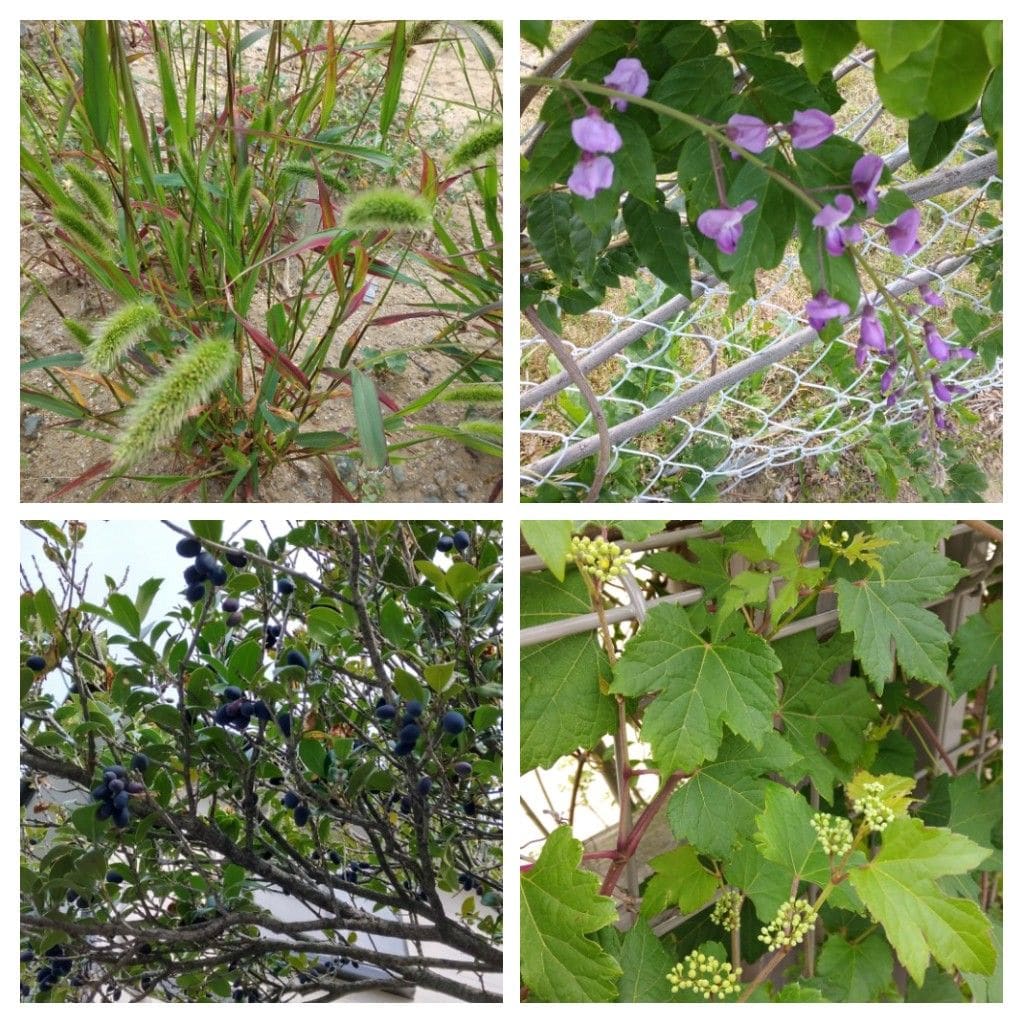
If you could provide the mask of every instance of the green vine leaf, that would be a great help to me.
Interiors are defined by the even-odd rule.
[[[881,552],[882,570],[880,580],[869,578],[853,582],[841,578],[836,584],[839,618],[843,631],[854,633],[854,652],[868,678],[873,682],[878,693],[895,676],[894,656],[908,675],[938,685],[946,685],[949,636],[939,617],[919,606],[923,602],[944,596],[966,572],[962,567],[923,545],[903,544],[884,548]]]
[[[521,531],[526,541],[559,582],[564,580],[566,567],[566,556],[569,552],[572,533],[572,525],[570,521],[552,520],[546,521],[522,521]]]
[[[617,980],[622,973],[621,967],[598,944],[586,936],[618,919],[613,899],[598,895],[599,881],[597,875],[579,869],[583,847],[566,825],[551,833],[536,864],[521,876],[521,955],[522,981],[539,1001],[597,1002],[614,1000],[618,993]]]
[[[767,782],[762,773],[785,770],[793,761],[793,753],[778,735],[771,733],[759,750],[737,736],[730,736],[722,744],[717,759],[700,766],[670,798],[667,813],[670,824],[677,838],[686,840],[702,852],[717,857],[727,857],[742,837],[750,836],[756,814],[764,807],[764,795]]]
[[[751,523],[752,528],[764,547],[768,556],[773,558],[779,548],[802,523],[798,520],[758,520]]]
[[[777,709],[774,674],[782,665],[763,638],[749,633],[726,635],[713,642],[704,640],[693,628],[684,608],[664,605],[653,608],[638,633],[628,642],[615,669],[613,691],[632,697],[658,691],[658,696],[646,710],[641,733],[643,740],[651,744],[655,760],[663,772],[691,771],[717,754],[725,725],[759,749],[772,728],[772,716]]]
[[[852,638],[840,633],[822,644],[812,632],[804,632],[775,643],[774,648],[782,663],[783,692],[781,710],[784,737],[794,751],[795,759],[784,774],[793,783],[808,775],[820,793],[829,793],[837,782],[848,780],[866,745],[865,729],[878,720],[879,711],[863,680],[851,677],[836,685],[830,681],[835,670],[850,661],[852,654]]]
[[[620,958],[622,973],[619,983],[618,1002],[650,1002],[663,1003],[675,1001],[667,977],[674,964],[662,941],[657,938],[645,921],[639,920],[622,939]]]
[[[601,680],[610,677],[606,657],[598,645],[594,633],[584,633],[551,641],[524,649],[521,659],[521,719],[520,768],[523,773],[537,767],[550,767],[557,759],[581,746],[589,748],[615,727],[615,704],[601,689]],[[573,570],[562,584],[546,573],[534,573],[524,577],[521,590],[521,622],[524,627],[551,622],[590,612],[591,608],[585,581]]]
[[[986,681],[991,668],[996,669],[993,685],[1001,686],[1003,666],[1003,601],[996,601],[979,612],[967,618],[954,635],[953,642],[957,649],[951,673],[946,687],[954,699],[976,688]]]
[[[876,1000],[892,985],[893,957],[891,949],[883,937],[877,933],[870,933],[853,943],[840,933],[833,933],[825,940],[818,958],[816,974],[823,982],[823,993],[829,1000],[845,1002],[867,1002]]]
[[[684,914],[693,912],[711,900],[719,886],[717,877],[701,863],[695,848],[689,844],[681,846],[652,858],[648,864],[656,874],[648,881],[643,897],[641,912],[645,917],[650,917],[663,911],[671,906],[676,906]]]
[[[930,955],[947,971],[958,970],[991,975],[996,965],[996,953],[988,920],[974,901],[947,896],[936,882],[939,878],[971,872],[990,852],[965,837],[944,829],[927,827],[918,819],[902,818],[893,822],[885,831],[880,852],[870,863],[851,870],[850,881],[872,916],[882,926],[897,955],[915,982],[922,986]]]

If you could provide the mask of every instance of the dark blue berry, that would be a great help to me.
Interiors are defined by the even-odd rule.
[[[404,744],[415,744],[421,734],[421,728],[413,722],[402,727],[398,734],[398,742]]]
[[[310,816],[310,809],[305,805],[299,805],[294,809],[293,814],[295,824],[300,827],[304,827],[308,823]]]
[[[228,573],[222,566],[218,565],[210,572],[209,577],[210,581],[216,586],[222,586],[227,582]]]
[[[182,538],[176,545],[176,550],[179,555],[186,558],[194,558],[200,554],[202,550],[199,541],[193,538]]]
[[[443,717],[441,721],[442,729],[446,732],[452,735],[457,735],[464,731],[466,727],[466,723],[464,717],[458,711],[449,711]]]
[[[236,627],[241,624],[243,617],[241,611],[237,612],[233,612],[227,616],[226,622],[229,627]]]
[[[119,828],[124,828],[128,826],[130,819],[130,813],[127,807],[115,808],[113,812],[113,820],[115,825]]]
[[[416,700],[412,700],[407,703],[405,708],[406,714],[412,718],[418,718],[423,713],[423,706],[421,702]]]
[[[460,530],[455,533],[453,537],[454,546],[458,551],[463,552],[470,546],[470,536],[466,531]]]
[[[397,742],[394,748],[394,754],[397,756],[406,756],[412,753],[415,747],[415,741],[410,742]]]
[[[286,808],[293,810],[298,807],[301,802],[301,798],[295,793],[291,791],[287,791],[282,798],[282,802]]]
[[[198,571],[207,577],[211,577],[215,570],[220,569],[219,563],[213,554],[204,550],[196,557],[194,565]]]
[[[237,550],[233,550],[224,553],[225,560],[231,565],[236,568],[241,568],[247,565],[247,556],[244,552]]]
[[[299,667],[304,670],[308,670],[309,664],[307,658],[300,651],[292,649],[286,654],[285,661],[287,665],[292,666]]]
[[[133,769],[140,772],[145,772],[149,765],[149,759],[144,753],[136,753],[133,757],[131,763],[132,770]]]
[[[290,737],[292,730],[292,718],[288,712],[282,712],[277,715],[276,721],[278,726],[285,737]]]
[[[221,605],[222,611],[230,613],[237,612],[240,606],[239,598],[228,596],[223,599]]]
[[[223,690],[222,694],[223,698],[229,701],[235,701],[243,697],[243,692],[238,686],[229,685]]]
[[[328,856],[332,863],[336,865],[340,865],[342,861],[340,854],[334,850],[330,850]]]
[[[183,571],[183,577],[186,585],[190,586],[201,583],[206,579],[205,575],[196,569],[194,565],[190,565]]]
[[[253,714],[259,721],[268,722],[272,719],[272,713],[270,707],[262,700],[257,700],[254,704]]]
[[[46,666],[46,661],[42,656],[34,655],[27,658],[25,665],[35,672],[42,671]]]
[[[295,589],[295,585],[291,579],[287,577],[280,577],[276,583],[276,588],[278,593],[283,596],[291,595]]]
[[[114,810],[112,803],[108,801],[101,802],[97,809],[97,818],[103,820],[110,818]]]
[[[393,720],[396,716],[396,709],[394,705],[386,703],[376,707],[375,714],[378,719],[384,721],[388,721]]]
[[[400,802],[401,811],[408,814],[411,810],[412,804],[411,798],[407,796],[402,796]]]
[[[451,536],[443,535],[438,539],[437,546],[437,550],[443,553],[446,553],[452,550],[454,546],[454,540]]]
[[[420,795],[425,796],[429,794],[432,788],[433,784],[432,780],[428,777],[425,776],[420,778],[417,784],[417,791]]]
[[[105,878],[108,883],[115,884],[120,884],[124,882],[124,876],[115,870],[112,869],[107,871]]]
[[[464,778],[470,776],[472,773],[472,766],[469,762],[461,761],[454,764],[453,769],[456,775]]]
[[[184,592],[185,599],[194,604],[202,600],[205,595],[205,583],[197,583],[186,588]]]

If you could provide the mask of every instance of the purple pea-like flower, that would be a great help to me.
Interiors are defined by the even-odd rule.
[[[885,227],[892,253],[899,255],[913,255],[922,247],[916,237],[920,222],[920,212],[914,207],[899,215],[893,223]]]
[[[884,168],[884,163],[881,157],[874,154],[865,154],[854,165],[851,176],[852,191],[858,200],[865,203],[869,214],[874,214],[879,204],[879,198],[877,187]]]
[[[945,403],[950,403],[957,394],[966,394],[966,389],[959,385],[954,384],[946,385],[937,374],[931,374],[930,376],[933,392],[938,400]]]
[[[703,235],[714,240],[719,250],[728,255],[735,253],[743,231],[742,218],[758,206],[756,200],[747,200],[734,207],[728,207],[706,210],[697,218],[697,228]]]
[[[598,109],[591,107],[584,116],[573,120],[571,126],[572,137],[581,150],[591,154],[616,152],[622,145],[622,139],[617,129],[612,124],[605,120]]]
[[[886,408],[892,408],[903,395],[903,388],[898,388],[888,395],[886,399]]]
[[[950,348],[950,354],[951,358],[969,360],[977,357],[977,352],[971,348],[965,347]]]
[[[603,79],[604,84],[619,91],[640,97],[646,95],[649,87],[649,77],[638,58],[621,58],[610,73]],[[627,109],[628,103],[621,99],[616,98],[611,100],[612,106],[621,112]]]
[[[860,343],[867,348],[882,353],[887,353],[886,339],[883,326],[877,318],[876,311],[872,305],[866,304],[862,312],[860,326]]]
[[[925,321],[924,329],[925,346],[930,356],[940,362],[947,362],[951,357],[951,350],[934,325],[929,321]]]
[[[897,371],[897,364],[890,364],[880,379],[880,392],[883,396],[892,388]]]
[[[847,240],[847,231],[840,226],[850,217],[854,207],[853,200],[845,194],[841,194],[836,197],[834,205],[826,205],[813,217],[812,224],[825,230],[825,243],[826,249],[830,255],[837,256],[841,255]]]
[[[752,115],[734,114],[728,120],[725,133],[731,140],[751,153],[761,153],[767,146],[769,127],[764,121]],[[730,154],[734,160],[740,158],[740,154],[733,149]]]
[[[829,320],[847,316],[850,311],[848,304],[829,295],[823,288],[811,299],[806,303],[805,312],[811,327],[815,330],[820,332],[825,326]]]
[[[835,130],[835,125],[833,119],[823,111],[814,108],[804,111],[796,111],[793,116],[793,121],[787,126],[790,136],[792,146],[796,149],[810,149],[815,148],[831,136]]]
[[[944,412],[940,409],[936,409],[934,413],[934,419],[935,425],[938,430],[951,430],[952,426],[946,418]]]
[[[585,153],[575,166],[567,182],[568,188],[575,194],[586,199],[592,199],[598,191],[611,187],[614,171],[613,163],[608,156]]]
[[[946,304],[944,298],[936,293],[926,284],[922,284],[919,288],[919,292],[922,299],[927,305],[940,308],[945,308]]]

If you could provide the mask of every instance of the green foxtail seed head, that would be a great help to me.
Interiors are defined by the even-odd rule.
[[[74,184],[76,190],[82,199],[100,219],[108,226],[112,226],[114,218],[113,207],[109,196],[98,180],[85,170],[76,164],[68,162],[64,168],[68,176]]]
[[[770,951],[785,948],[793,948],[799,944],[817,920],[817,914],[809,902],[803,898],[785,901],[779,908],[772,922],[760,930],[759,939],[768,945]]]
[[[690,990],[708,1000],[714,998],[724,1000],[726,996],[739,991],[739,972],[728,963],[720,961],[717,957],[697,951],[693,951],[685,956],[682,962],[677,963],[666,977],[671,984],[673,993],[683,990]]]
[[[476,162],[478,158],[496,148],[502,144],[502,124],[498,122],[491,122],[484,125],[470,133],[455,149],[451,154],[449,160],[449,166],[453,168],[468,166]]]
[[[485,438],[494,438],[501,440],[503,436],[503,428],[500,421],[480,419],[462,421],[459,425],[458,429],[463,432]]]
[[[736,890],[727,890],[719,896],[710,915],[711,920],[727,931],[731,932],[739,926],[741,909],[744,897],[742,893]]]
[[[452,402],[499,403],[503,401],[502,387],[501,383],[483,382],[452,386],[441,396],[443,401]]]
[[[587,573],[600,581],[605,582],[620,575],[631,553],[629,549],[621,549],[617,544],[611,543],[601,538],[592,538],[573,536],[570,543],[570,550],[566,557],[567,562],[576,562],[581,571]]]
[[[196,343],[174,361],[164,375],[151,383],[142,393],[128,412],[124,431],[116,442],[114,457],[114,468],[122,469],[132,465],[175,436],[193,409],[204,401],[233,373],[237,357],[232,339],[225,337],[213,337]]]
[[[161,321],[161,313],[152,301],[140,300],[120,307],[97,326],[94,340],[86,352],[86,361],[95,369],[104,373],[112,371],[130,348],[142,340],[150,328]]]
[[[244,170],[235,183],[232,199],[232,209],[235,222],[240,225],[244,223],[248,210],[253,181],[253,171],[250,164]]]
[[[864,784],[863,788],[864,794],[852,800],[855,813],[863,815],[865,823],[872,831],[883,832],[895,817],[895,812],[884,803],[881,796],[885,788],[882,782],[873,781]]]
[[[301,179],[316,182],[317,170],[311,164],[296,160],[289,160],[282,164],[280,172],[283,177],[294,179]],[[348,193],[350,189],[345,181],[338,176],[320,167],[320,177],[326,186],[337,192]]]
[[[831,815],[820,811],[812,816],[811,823],[825,853],[832,857],[843,857],[850,849],[853,843],[852,827],[850,821],[846,818]]]
[[[103,234],[76,209],[62,204],[54,207],[52,212],[55,219],[67,232],[77,237],[88,245],[104,258],[109,258],[110,254],[108,243]]]
[[[65,318],[63,322],[66,329],[79,343],[84,348],[88,348],[92,343],[94,339],[86,327],[77,321],[70,318]]]
[[[407,46],[414,46],[426,37],[434,23],[433,21],[417,21],[407,30],[405,40]]]
[[[431,226],[432,213],[430,204],[422,196],[391,188],[382,188],[355,194],[344,210],[343,219],[345,226],[355,231],[372,230],[426,230]]]

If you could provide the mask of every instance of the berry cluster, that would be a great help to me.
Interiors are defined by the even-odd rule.
[[[227,571],[210,552],[204,550],[198,540],[188,536],[177,543],[176,550],[180,556],[194,559],[193,564],[187,567],[183,574],[186,586],[184,597],[193,604],[205,598],[207,581],[214,587],[222,586],[228,579]],[[243,551],[232,551],[225,554],[226,562],[237,568],[243,568],[247,563],[247,557]]]
[[[883,832],[895,817],[894,811],[885,804],[882,798],[884,787],[883,783],[876,781],[863,784],[863,795],[853,800],[853,809],[858,814],[863,815],[865,824],[873,831]]]
[[[127,772],[123,766],[114,764],[104,770],[103,782],[96,786],[91,792],[92,799],[99,802],[96,816],[100,819],[112,818],[115,825],[120,828],[127,827],[130,819],[129,804],[130,796],[145,793],[145,786],[141,783],[127,780]],[[140,765],[139,770],[144,770],[144,766],[148,766],[148,760],[142,755],[137,755],[136,761],[133,761],[133,766]]]
[[[717,957],[693,950],[665,976],[671,984],[673,993],[683,990],[691,990],[709,1000],[714,997],[724,1001],[726,996],[739,991],[739,972],[728,963],[720,961]]]
[[[214,723],[221,726],[229,726],[241,731],[248,727],[253,716],[260,721],[269,722],[273,716],[272,709],[262,700],[254,700],[246,698],[241,689],[235,686],[226,686],[221,695],[224,702],[214,714]]]
[[[446,535],[442,535],[437,542],[437,550],[442,553],[448,553],[454,548],[460,553],[464,552],[469,548],[471,541],[469,534],[463,530],[459,530],[452,536]]]
[[[760,930],[759,937],[766,944],[771,951],[784,948],[793,948],[798,945],[817,920],[817,913],[807,900],[801,898],[784,902],[779,908],[772,922]]]
[[[851,823],[848,819],[821,812],[813,814],[811,822],[824,851],[827,855],[841,857],[848,853],[853,843],[853,836]]]
[[[744,897],[742,893],[737,890],[726,890],[717,900],[710,916],[712,921],[727,931],[732,931],[739,927],[741,909]]]
[[[620,575],[631,552],[601,538],[592,538],[575,536],[571,538],[570,551],[566,556],[566,562],[576,562],[581,571],[585,572],[602,582],[606,582]]]

